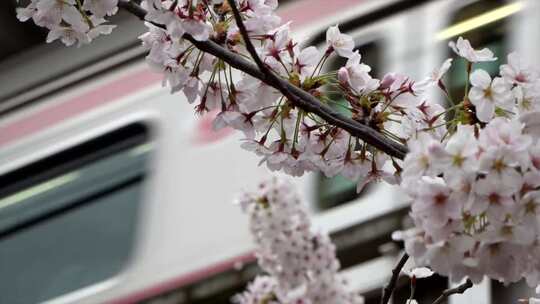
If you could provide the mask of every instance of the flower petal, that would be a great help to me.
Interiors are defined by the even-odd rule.
[[[477,69],[472,73],[470,77],[470,81],[473,86],[478,87],[485,89],[489,87],[491,83],[491,78],[489,74],[484,70],[481,69]]]
[[[493,116],[495,111],[495,107],[494,104],[486,99],[483,99],[475,105],[476,107],[476,115],[480,121],[485,122],[489,122]]]

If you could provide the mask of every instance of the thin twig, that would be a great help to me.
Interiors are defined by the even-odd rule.
[[[188,34],[184,34],[184,38],[189,41],[196,47],[202,51],[218,57],[234,68],[252,76],[277,89],[288,98],[297,106],[307,112],[313,113],[320,117],[330,124],[341,128],[358,138],[389,155],[399,159],[403,159],[408,150],[405,146],[387,138],[377,131],[342,114],[321,102],[311,94],[270,73],[267,74],[257,66],[211,40],[203,41],[199,41]],[[119,6],[144,21],[147,12],[137,4],[130,1],[119,1]],[[161,28],[165,28],[163,25],[151,22],[154,25]]]
[[[247,50],[255,62],[261,72],[262,72],[269,78],[275,81],[276,76],[270,71],[260,58],[255,48],[250,39],[246,28],[236,4],[236,1],[228,1],[229,5],[231,9],[240,33],[244,41]]]
[[[446,299],[450,296],[454,294],[462,294],[468,289],[474,286],[470,279],[467,279],[465,282],[454,288],[447,289],[443,291],[443,293],[431,304],[441,304]]]
[[[404,253],[395,267],[392,271],[392,276],[386,286],[384,287],[382,296],[380,304],[386,304],[388,303],[393,292],[395,290],[396,284],[402,269],[410,256],[406,253]]]

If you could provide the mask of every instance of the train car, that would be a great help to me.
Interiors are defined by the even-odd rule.
[[[120,14],[118,33],[81,49],[39,48],[12,59],[0,67],[0,279],[0,303],[227,303],[258,271],[245,215],[232,203],[235,193],[271,175],[266,168],[257,166],[258,158],[239,147],[241,136],[229,130],[214,132],[211,126],[212,115],[197,116],[181,94],[170,95],[161,85],[161,76],[150,71],[144,63],[144,53],[135,39],[144,29],[136,19]],[[498,64],[505,61],[504,54],[515,49],[535,64],[540,64],[538,36],[540,3],[534,0],[511,1],[393,0],[299,0],[282,3],[279,13],[284,20],[292,20],[295,35],[307,39],[308,44],[323,45],[326,27],[339,23],[341,30],[353,36],[365,62],[372,66],[374,75],[380,77],[387,71],[398,71],[420,79],[451,55],[446,43],[461,35],[470,39],[476,47],[489,46],[499,57]],[[316,174],[310,174],[296,180],[313,214],[317,228],[328,231],[336,243],[343,270],[353,289],[366,295],[367,303],[378,303],[381,288],[390,276],[400,245],[391,241],[390,233],[407,225],[407,205],[394,187],[375,183],[358,195],[353,184],[339,177],[328,179]],[[509,303],[528,292],[519,283],[508,289],[486,279],[482,284],[451,300],[455,303]],[[417,296],[421,302],[430,302],[448,283],[445,278],[435,277],[419,288]],[[465,80],[464,75],[451,72],[447,79],[453,91],[459,92]],[[393,302],[403,303],[408,295],[407,283],[401,280]],[[344,63],[337,59],[328,66],[335,67]]]

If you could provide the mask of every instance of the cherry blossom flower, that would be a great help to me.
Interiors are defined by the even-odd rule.
[[[277,304],[277,301],[272,301],[272,298],[274,298],[278,288],[276,280],[274,278],[267,276],[257,276],[253,281],[248,284],[247,289],[243,292],[236,295],[231,299],[233,303],[252,304],[268,303],[269,304]]]
[[[361,55],[357,52],[355,52],[350,55],[345,67],[340,68],[338,75],[338,79],[343,83],[348,85],[352,90],[358,94],[369,93],[373,91],[379,87],[379,82],[377,79],[373,79],[368,73],[372,70],[369,66],[360,63]]]
[[[524,63],[516,52],[508,54],[508,63],[500,66],[500,73],[503,78],[508,82],[522,85],[523,84],[527,84],[537,80],[539,74]]]
[[[479,138],[480,143],[488,148],[494,146],[501,146],[513,153],[517,153],[525,151],[529,147],[532,142],[531,136],[523,134],[523,124],[516,120],[509,120],[499,117],[494,119],[487,125]]]
[[[348,35],[341,33],[337,25],[329,28],[326,33],[326,39],[328,46],[328,52],[335,51],[338,55],[343,57],[348,58],[353,55],[354,42],[352,38]]]
[[[501,183],[512,190],[518,190],[522,184],[522,175],[518,172],[517,168],[519,164],[514,158],[514,155],[502,149],[492,149],[482,154],[479,159],[479,171],[487,174],[494,184],[498,184]]]
[[[439,228],[441,227],[450,221],[460,218],[462,207],[459,201],[453,199],[451,195],[451,188],[444,184],[444,180],[437,178],[433,178],[423,177],[422,183],[420,183],[416,196],[417,202],[412,207],[412,211],[413,217],[418,217],[423,219],[424,225],[434,228]]]
[[[521,121],[524,125],[524,133],[534,136],[537,138],[540,137],[540,111],[532,111],[534,112],[525,113],[519,117],[520,123]]]
[[[527,86],[523,86],[517,85],[511,90],[516,100],[517,104],[517,112],[520,114],[537,111],[540,110],[540,91],[535,87]]]
[[[274,12],[278,5],[277,0],[268,1],[260,0],[250,0],[248,1],[243,1],[249,9],[246,13],[247,20],[245,22],[246,27],[249,32],[255,34],[265,34],[281,25],[281,18],[274,13]]]
[[[486,212],[490,221],[503,221],[507,214],[511,214],[515,205],[512,195],[514,192],[512,188],[500,183],[496,178],[486,178],[478,181],[475,186],[475,191],[478,196],[476,200],[468,207],[468,211],[475,215],[479,215]]]
[[[493,52],[489,49],[485,48],[481,50],[474,50],[469,41],[459,36],[457,42],[452,41],[448,44],[454,52],[461,57],[465,58],[467,60],[472,63],[478,62],[493,61],[497,60],[497,58],[493,56]]]
[[[62,1],[50,0],[42,0],[36,3],[36,11],[34,16],[34,20],[37,25],[43,26],[51,29],[58,26],[62,20],[66,20],[67,22],[72,21],[77,18],[76,16],[80,14],[74,6],[75,4],[75,0]]]
[[[362,177],[367,175],[370,170],[371,166],[371,162],[364,156],[363,156],[361,152],[352,152],[348,151],[343,161],[343,167],[340,173],[343,176],[351,180],[358,180]]]
[[[260,184],[256,192],[244,192],[238,197],[238,202],[249,217],[249,225],[257,247],[257,257],[260,266],[268,275],[256,278],[249,286],[247,290],[233,298],[236,304],[260,304],[262,300],[283,304],[311,303],[316,304],[336,303],[351,304],[364,302],[363,298],[356,294],[345,290],[345,281],[338,275],[339,265],[335,255],[335,247],[327,235],[313,231],[305,205],[301,201],[290,181],[283,179],[274,178]]]
[[[373,182],[377,182],[384,181],[390,184],[397,184],[399,181],[399,177],[397,176],[389,170],[387,170],[386,164],[387,164],[385,155],[379,154],[375,156],[375,159],[371,163],[371,168],[365,177],[361,177],[357,184],[357,193],[360,193],[369,183]]]
[[[441,145],[431,135],[424,133],[419,133],[416,139],[411,139],[408,144],[410,151],[407,155],[404,161],[404,169],[403,175],[409,177],[420,177],[424,175],[430,175],[438,170],[438,167],[435,163],[435,155],[439,155],[441,153],[433,153],[433,151],[441,151]]]
[[[426,278],[431,276],[435,273],[432,270],[426,267],[415,267],[411,269],[403,269],[403,271],[402,272],[411,278],[413,277],[416,278],[420,279],[421,278]]]
[[[70,27],[63,27],[59,26],[51,30],[48,34],[46,39],[47,43],[49,43],[58,39],[59,39],[67,46],[75,45],[80,46],[83,44],[86,44],[90,42],[90,38],[84,33],[79,32]]]
[[[439,85],[440,82],[443,77],[448,71],[450,68],[452,64],[453,59],[449,58],[443,62],[443,63],[440,68],[436,69],[434,69],[430,75],[425,79],[415,85],[416,90],[425,90],[425,88],[435,85]]]
[[[37,25],[47,28],[49,31],[46,41],[49,43],[59,39],[67,46],[75,45],[79,46],[89,43],[98,36],[110,34],[115,25],[105,24],[107,22],[103,17],[107,15],[113,15],[117,10],[117,0],[86,0],[79,9],[75,6],[79,5],[73,0],[60,1],[54,0],[34,0],[25,8],[17,8],[17,17],[22,21],[26,21],[31,18]]]
[[[313,73],[315,68],[321,57],[321,53],[313,45],[302,50],[299,54],[294,64],[294,68],[296,72],[300,74],[302,81],[307,77],[310,77]]]
[[[502,78],[497,77],[492,81],[488,73],[484,70],[478,69],[471,74],[470,80],[473,87],[471,89],[468,96],[470,101],[476,108],[476,114],[479,120],[483,122],[489,122],[494,115],[496,107],[499,107],[508,109],[512,100],[512,96],[509,84],[505,82]]]
[[[435,159],[434,161],[445,174],[445,176],[450,183],[454,180],[459,178],[465,172],[470,172],[475,170],[478,166],[476,155],[478,152],[478,142],[474,135],[474,128],[471,126],[463,125],[459,125],[455,134],[447,142],[443,152],[433,154]]]

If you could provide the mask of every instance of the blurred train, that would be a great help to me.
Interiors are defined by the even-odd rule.
[[[228,130],[212,132],[210,116],[197,117],[180,93],[172,96],[161,85],[160,76],[149,71],[145,65],[141,49],[131,46],[122,48],[93,63],[53,77],[45,73],[61,66],[66,55],[34,56],[30,61],[14,64],[14,68],[0,77],[19,91],[2,97],[0,132],[0,303],[225,303],[257,273],[246,218],[232,202],[234,194],[270,175],[264,167],[257,167],[257,158],[239,147],[239,135]],[[402,72],[420,80],[451,54],[446,43],[460,35],[470,39],[475,47],[490,47],[504,63],[504,54],[516,49],[532,64],[540,64],[540,1],[404,0],[300,0],[284,2],[279,12],[284,20],[292,20],[295,35],[308,38],[308,44],[323,45],[326,27],[339,23],[342,31],[353,35],[364,61],[373,67],[376,77],[388,71]],[[353,185],[340,178],[327,179],[312,173],[297,180],[314,216],[317,228],[330,232],[338,248],[338,255],[352,288],[365,294],[367,303],[378,303],[381,286],[388,280],[400,245],[391,242],[390,233],[406,224],[407,206],[393,187],[381,184],[373,185],[357,196]],[[451,300],[455,303],[510,303],[529,292],[520,284],[505,288],[486,280],[483,284]],[[437,276],[417,289],[420,302],[430,302],[449,282]],[[460,90],[466,79],[458,66],[449,76],[448,82],[453,90]],[[402,281],[393,302],[403,303],[408,295],[407,285]],[[123,38],[132,40],[141,29],[139,24],[123,30]],[[92,51],[70,49],[67,56],[84,56]],[[25,78],[42,77],[38,84]],[[343,64],[336,59],[330,66]]]

